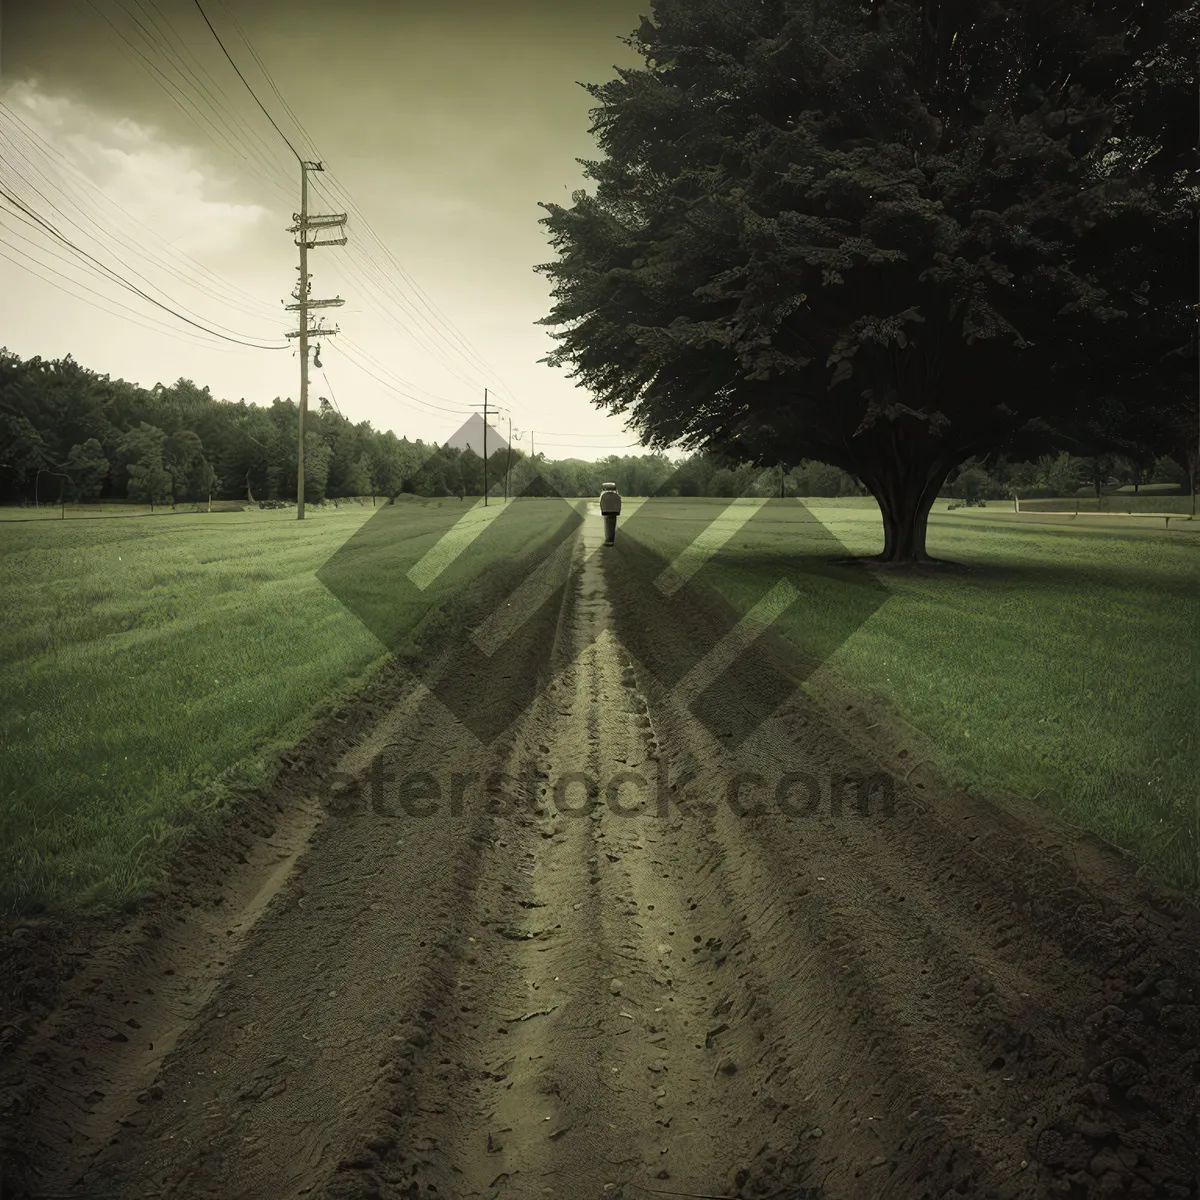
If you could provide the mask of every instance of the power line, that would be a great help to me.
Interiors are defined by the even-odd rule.
[[[349,254],[358,270],[360,277],[357,281],[368,302],[385,320],[395,324],[419,346],[432,356],[450,374],[466,386],[475,389],[478,385],[477,380],[466,376],[445,361],[435,348],[430,347],[422,338],[420,334],[412,329],[396,314],[391,312],[378,301],[368,285],[370,279],[374,278],[378,287],[380,271],[378,264],[362,257],[357,248]],[[335,260],[333,267],[335,274],[351,287],[355,282]],[[379,290],[386,291],[388,286],[385,282]]]
[[[344,340],[337,348],[345,353],[345,357],[361,371],[379,383],[388,390],[403,397],[410,402],[431,412],[448,413],[455,416],[464,417],[470,415],[470,409],[452,409],[433,405],[396,388],[356,359],[354,355],[347,351],[347,344]]]
[[[17,251],[15,247],[0,239],[0,244],[6,245],[23,256],[16,259],[0,254],[4,258],[36,278],[84,303],[88,304],[102,312],[110,313],[113,307],[121,309],[133,315],[124,319],[156,333],[163,333],[178,340],[192,339],[187,344],[202,346],[206,349],[227,353],[236,353],[225,346],[208,342],[200,342],[197,335],[173,329],[161,322],[151,325],[145,323],[155,319],[139,313],[127,306],[72,279],[44,263],[31,257],[27,252]],[[84,299],[60,284],[56,284],[40,275],[28,265],[32,261],[52,274],[97,297],[104,302],[103,306]],[[55,255],[60,261],[69,262],[65,257]]]
[[[578,444],[570,442],[560,443],[547,442],[543,441],[539,438],[537,443],[538,447],[549,446],[556,448],[574,448]],[[642,444],[636,442],[618,446],[595,447],[589,449],[602,450],[612,450],[629,449],[637,447]]]
[[[496,372],[482,355],[427,296],[400,264],[390,250],[379,237],[353,201],[349,198],[341,184],[332,179],[331,186],[337,195],[341,196],[347,208],[356,214],[373,242],[401,276],[407,280],[425,309],[434,318],[432,322],[413,307],[410,301],[400,293],[391,279],[382,271],[379,261],[357,246],[352,248],[351,253],[360,272],[369,280],[373,281],[383,295],[395,300],[401,309],[406,309],[446,347],[460,358],[473,374],[478,372],[481,366],[486,376],[496,376]],[[276,133],[295,157],[300,160],[300,155],[295,146],[269,112],[235,61],[213,25],[199,0],[195,0],[196,7],[209,31],[238,77]],[[228,113],[228,109],[214,98],[195,73],[190,70],[171,45],[160,46],[143,23],[126,8],[116,0],[124,13],[132,20],[148,43],[155,51],[161,53],[164,49],[170,53],[173,64],[181,77],[187,75],[203,95],[209,110],[219,117],[218,108]],[[261,57],[250,42],[235,16],[231,13],[222,0],[217,0],[251,54],[272,91],[308,143],[312,145],[312,139],[289,105],[273,79]],[[443,352],[436,347],[424,343],[424,339],[416,331],[405,326],[405,331],[443,363],[457,379],[471,386],[475,386],[475,381],[465,377],[443,360]],[[457,415],[461,410],[446,408],[425,401],[402,390],[389,388],[413,403],[430,411],[453,412]],[[142,0],[132,0],[160,34],[166,43],[170,41],[168,36],[150,14]],[[386,319],[395,320],[396,314],[388,312],[376,302],[372,289],[368,287],[365,291],[367,297]],[[375,373],[349,353],[348,357],[363,371],[378,382],[389,385]],[[125,39],[118,29],[118,35],[134,50],[153,73],[161,75],[161,71]],[[145,0],[168,28],[175,32],[170,21],[152,0]],[[224,93],[191,52],[187,52],[194,63],[213,83],[223,97]],[[455,346],[436,325],[439,316],[443,325],[448,328],[459,345]],[[372,360],[380,370],[396,379],[400,378],[376,360]],[[358,353],[368,359],[372,358],[363,348],[357,347]],[[338,274],[342,274],[335,260],[334,267]],[[228,139],[223,139],[227,147],[233,149]],[[414,387],[406,381],[400,380],[402,384]],[[198,114],[200,110],[189,100]],[[272,179],[271,186],[279,186]],[[186,52],[186,43],[180,42]],[[184,78],[185,86],[192,88]],[[511,390],[506,385],[505,390],[511,394]],[[87,0],[94,7],[93,0]],[[583,435],[589,437],[594,437],[599,435]],[[244,145],[239,137],[239,145]]]
[[[220,108],[236,121],[237,117],[228,106],[232,102],[218,83],[191,51],[188,47],[186,41],[178,34],[169,18],[157,6],[153,0],[132,0],[154,25],[156,31],[162,33],[162,28],[147,9],[147,4],[152,12],[161,18],[169,33],[174,35],[181,48],[227,103],[223,104],[216,100],[195,74],[188,70],[188,74],[194,79],[198,88],[203,92],[210,104]],[[243,122],[245,133],[256,141],[266,152],[269,157],[274,151],[273,147],[256,130],[251,128]],[[168,48],[183,68],[187,70],[180,56],[174,49],[172,44],[163,48]],[[164,34],[165,42],[170,43],[170,34]]]
[[[230,137],[226,140],[231,150],[235,141],[240,148],[242,159],[253,164],[257,154],[243,135],[257,136],[261,154],[264,149],[268,158],[274,153],[273,149],[243,121],[241,130],[236,128],[237,118],[226,108],[222,110],[235,122],[234,128],[229,125],[218,110],[222,108],[195,74],[190,70],[162,32],[161,28],[139,0],[132,0],[154,26],[161,39],[157,39],[140,19],[125,6],[122,0],[111,0],[125,14],[136,28],[152,52],[178,73],[187,87],[187,76],[193,81],[193,89]],[[199,106],[193,105],[199,113]]]
[[[339,416],[342,416],[340,409],[338,405],[332,388],[328,380],[327,375],[323,370],[322,375],[330,394],[330,397]]]
[[[292,144],[270,115],[257,96],[226,49],[204,11],[199,0],[194,0],[196,6],[213,36],[227,59],[268,120],[299,162],[304,161]]]
[[[468,355],[464,356],[448,341],[440,331],[418,312],[412,309],[408,301],[396,291],[395,286],[381,270],[377,261],[355,246],[351,251],[355,264],[361,274],[373,281],[381,293],[397,301],[401,309],[408,308],[421,324],[422,323],[453,352],[458,353],[468,365],[473,373],[478,371],[477,363],[483,363],[488,374],[496,374],[478,353],[474,351],[459,333],[459,341],[468,349]],[[216,31],[200,3],[196,0],[197,8],[225,57],[230,62],[242,83],[251,94],[259,108],[268,119],[276,132],[294,155],[298,154],[295,146],[276,122],[249,83],[245,75],[238,67],[227,48]],[[258,65],[272,90],[310,144],[312,140],[286,101],[254,47],[249,41],[237,20],[223,3],[222,9],[230,19]],[[446,361],[442,351],[435,346],[425,342],[424,338],[414,329],[410,329],[401,319],[400,324],[404,331],[437,359],[457,378],[466,385],[473,387],[478,386],[477,378],[470,378],[462,374]],[[388,320],[396,320],[396,314],[389,312],[377,302],[371,289],[367,288],[365,293],[369,302]],[[389,257],[400,272],[406,274],[372,229],[367,225],[368,232],[388,259]],[[154,40],[144,25],[123,8],[127,15],[133,19],[150,45],[155,46]],[[154,71],[161,74],[142,54],[143,61]],[[141,0],[133,0],[143,12],[147,12]],[[335,261],[334,268],[339,276],[344,275]],[[195,82],[199,83],[197,76],[192,72],[187,72]],[[152,0],[148,0],[155,11],[162,15]],[[175,54],[175,61],[181,65],[183,61]],[[344,194],[344,189],[337,185],[337,191]],[[351,200],[348,205],[358,211]],[[164,16],[163,20],[170,27],[170,23]],[[160,26],[154,21],[155,28],[161,30]],[[475,359],[475,363],[471,363],[471,357]],[[315,189],[318,183],[313,180]],[[212,100],[211,93],[207,99]]]
[[[136,46],[125,35],[105,12],[99,8],[94,0],[84,1],[107,23],[124,45],[144,64],[157,84],[168,96],[176,107],[220,150],[233,152],[236,158],[238,154],[226,138],[213,137],[211,122],[207,123],[198,118],[199,108],[193,103],[194,112],[190,112],[181,102],[179,97],[187,98],[181,90]],[[242,155],[251,174],[266,186],[290,200],[290,196],[282,188],[281,184],[259,170],[254,158]],[[128,52],[121,50],[128,57]]]
[[[484,368],[485,374],[499,378],[498,374],[495,370],[469,342],[445,315],[441,313],[399,263],[391,252],[378,236],[365,217],[335,178],[331,178],[330,186],[340,194],[340,200],[348,212],[354,214],[362,224],[367,233],[394,267],[409,283],[432,316],[435,309],[445,324],[455,335],[466,352],[465,360],[469,362],[471,355],[476,359],[476,363]],[[222,6],[230,17],[241,38],[252,54],[272,89],[284,105],[303,137],[315,151],[315,143],[302,124],[283,99],[263,61],[257,54],[246,35],[227,8],[222,2]],[[511,394],[512,389],[505,385],[505,390]],[[438,332],[430,325],[431,332]]]
[[[0,196],[8,200],[18,211],[26,214],[40,226],[76,253],[95,264],[114,280],[130,291],[174,316],[212,336],[257,349],[288,349],[287,343],[277,346],[263,346],[215,331],[183,315],[149,295],[76,245],[49,222],[39,216],[4,189],[0,187]]]
[[[294,124],[300,131],[307,143],[313,158],[319,158],[315,145],[308,136],[295,114],[274,82],[257,52],[246,36],[236,17],[229,9],[223,0],[217,0],[236,30],[262,72],[268,84],[283,108]]]
[[[465,354],[454,346],[435,324],[420,313],[387,276],[379,262],[367,255],[364,249],[356,248],[354,253],[356,267],[366,275],[374,279],[380,290],[402,308],[406,308],[414,319],[424,325],[431,335],[441,341],[447,351],[457,355],[476,378],[469,381],[445,360],[443,350],[434,349],[429,350],[456,377],[472,386],[479,386],[478,380],[498,378],[497,374],[472,347],[470,354]],[[342,185],[334,178],[331,184],[338,201],[356,217],[380,255],[389,260],[396,272],[406,279],[428,312],[433,313],[432,304],[371,226]],[[451,331],[455,331],[453,324],[441,313],[443,322]],[[477,361],[470,361],[472,353]],[[505,390],[511,394],[512,390],[506,386]],[[465,340],[458,334],[460,342]]]
[[[159,247],[160,256],[174,256],[210,279],[213,286],[224,288],[231,295],[239,295],[273,317],[278,314],[274,306],[216,275],[207,267],[173,245],[150,226],[129,212],[102,191],[96,189],[85,201],[93,194],[153,238]],[[90,189],[96,188],[90,179],[45,138],[40,135],[15,111],[0,100],[0,111],[22,127],[20,132],[35,152],[43,158],[51,170],[58,171],[51,159],[51,154]],[[232,307],[241,306],[221,297],[222,302]],[[127,246],[136,245],[122,238]],[[192,283],[192,287],[211,286]]]
[[[31,191],[53,210],[65,219],[70,220],[64,213],[37,188],[22,178],[21,181]],[[161,292],[164,291],[139,272],[128,266],[130,273],[143,281],[149,286]],[[36,223],[28,217],[18,213],[18,218],[35,228],[40,228]],[[177,301],[174,302],[193,317],[199,317],[199,314],[196,313]],[[210,322],[218,330],[224,330],[229,333],[235,333],[237,332],[215,322]],[[32,212],[32,209],[27,207],[27,211]],[[106,271],[111,269],[104,267]]]
[[[439,402],[453,407],[456,403],[454,400],[434,393],[400,376],[394,371],[356,342],[342,334],[342,343],[349,346],[368,361],[376,369],[386,375],[403,389],[411,388],[426,395],[428,403]]]
[[[627,433],[617,434],[588,434],[558,431],[534,431],[537,432],[545,432],[547,436],[555,437],[553,436],[567,437],[579,439],[604,438],[608,438],[622,436],[627,436]]]

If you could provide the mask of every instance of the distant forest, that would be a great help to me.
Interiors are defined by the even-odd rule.
[[[148,389],[89,370],[71,359],[25,359],[0,348],[0,505],[127,499],[167,505],[213,500],[296,501],[298,404],[276,397],[269,406],[220,400],[188,379]],[[698,454],[674,463],[662,454],[611,456],[594,461],[535,459],[514,448],[488,456],[488,485],[502,487],[507,471],[512,495],[538,492],[572,497],[597,495],[604,481],[613,480],[624,495],[674,494],[688,496],[780,495],[826,497],[867,495],[862,483],[840,468],[813,461],[767,470]],[[405,492],[426,496],[479,495],[484,491],[484,461],[477,453],[406,439],[345,418],[321,396],[308,415],[305,442],[306,504],[367,495],[391,498]],[[1072,494],[1082,486],[1100,492],[1122,484],[1175,483],[1188,490],[1185,466],[1167,457],[1142,466],[1111,454],[1085,460],[1062,454],[1024,463],[968,460],[952,474],[941,494],[969,501],[1004,497],[1019,489],[1022,496]]]

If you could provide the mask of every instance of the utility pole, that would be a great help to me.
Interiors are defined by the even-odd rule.
[[[508,419],[509,430],[506,463],[504,501],[506,506],[509,496],[509,480],[511,469],[512,437],[513,438],[511,414]]]
[[[488,421],[488,389],[484,388],[483,419],[483,463],[484,485],[484,505],[488,505],[488,458],[487,443]]]
[[[344,245],[348,239],[309,240],[309,231],[336,227],[346,224],[347,214],[308,215],[308,171],[324,171],[322,163],[301,160],[301,211],[293,216],[296,223],[287,231],[300,234],[295,243],[299,248],[299,283],[293,294],[298,303],[286,306],[287,311],[297,311],[299,315],[299,329],[285,336],[298,338],[301,364],[298,445],[298,519],[303,521],[305,513],[305,480],[304,445],[308,392],[308,343],[310,337],[335,335],[339,329],[309,328],[309,309],[340,306],[345,302],[341,298],[314,300],[309,297],[310,277],[307,267],[307,251],[318,246]]]

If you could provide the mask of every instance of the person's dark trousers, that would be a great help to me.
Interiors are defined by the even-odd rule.
[[[617,514],[604,514],[605,530],[605,543],[609,545],[613,545],[615,541],[615,535],[617,518]]]

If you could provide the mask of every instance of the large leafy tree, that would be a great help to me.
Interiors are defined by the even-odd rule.
[[[119,449],[119,453],[126,466],[128,477],[127,495],[130,499],[146,501],[152,505],[162,502],[172,494],[172,478],[164,462],[164,447],[168,435],[162,430],[144,421],[127,434]]]
[[[109,472],[110,465],[100,442],[94,438],[89,438],[85,442],[76,444],[71,447],[64,465],[65,472],[70,476],[76,496],[82,499],[92,499],[99,496],[103,483]]]
[[[1170,455],[1183,469],[1194,498],[1200,465],[1200,426],[1197,391],[1197,294],[1194,268],[1200,188],[1200,121],[1197,108],[1195,48],[1200,41],[1200,0],[1189,0],[1155,10],[1157,37],[1136,58],[1117,97],[1118,131],[1096,168],[1099,174],[1122,173],[1149,189],[1156,202],[1140,231],[1090,268],[1129,313],[1137,335],[1102,345],[1088,367],[1106,398],[1125,442],[1126,455],[1138,469],[1149,471],[1160,454]]]
[[[172,505],[182,495],[195,496],[206,491],[212,473],[203,452],[203,447],[199,437],[192,429],[174,431],[166,440],[162,452],[163,464],[171,481],[169,493]]]
[[[564,327],[548,363],[570,366],[603,408],[626,415],[648,444],[703,449],[767,465],[816,458],[857,475],[881,503],[885,562],[924,561],[926,517],[949,472],[963,460],[1003,447],[1028,454],[1058,446],[1080,455],[1122,447],[1123,416],[1101,400],[1082,365],[1137,333],[1095,266],[1117,245],[1136,244],[1158,226],[1161,207],[1151,186],[1120,158],[1097,170],[1121,121],[1129,122],[1128,80],[1139,52],[1162,44],[1172,0],[1157,6],[1085,0],[881,0],[862,6],[805,0],[658,0],[634,39],[648,65],[587,89],[598,101],[593,128],[606,159],[582,164],[597,190],[574,193],[572,208],[543,204],[557,261],[537,268],[551,278],[556,303],[542,324]],[[1180,263],[1171,282],[1149,281],[1151,309],[1179,280]]]

